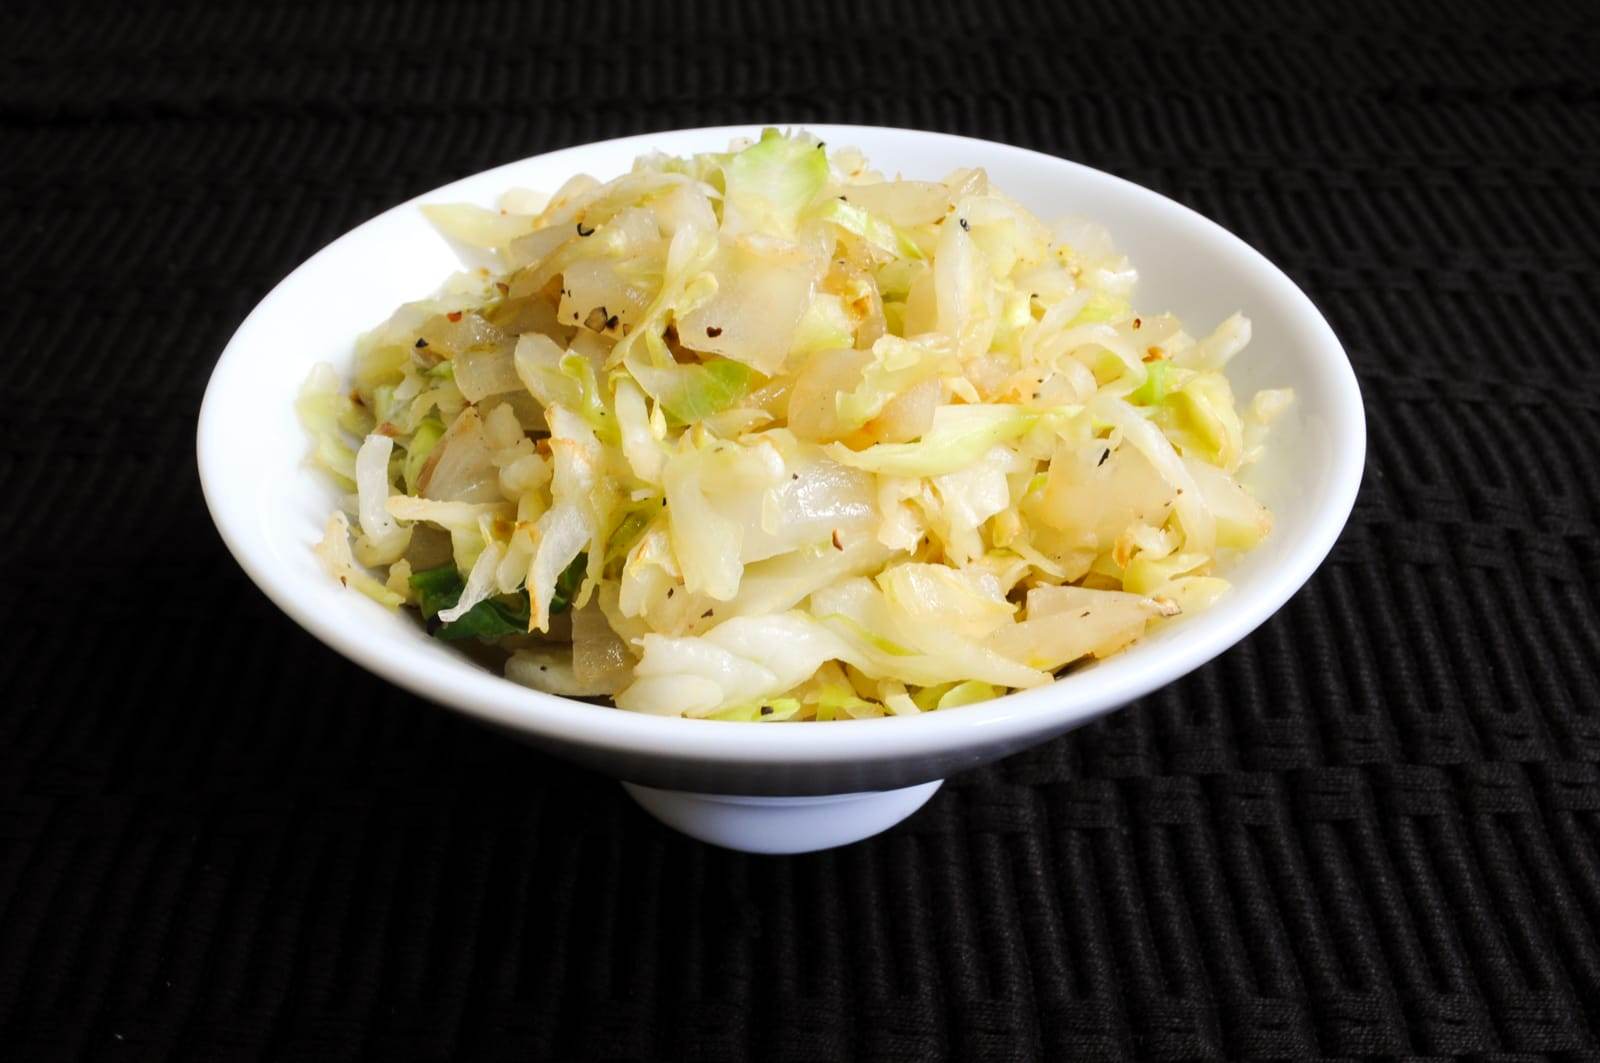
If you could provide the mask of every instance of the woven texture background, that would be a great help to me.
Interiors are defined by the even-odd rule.
[[[9,1059],[1170,1059],[1600,1052],[1600,491],[1600,11],[1590,2],[1286,5],[1248,0],[1213,9],[1173,0],[1055,6],[1029,0],[795,4],[266,4],[228,1],[168,7],[7,3],[0,43],[0,351],[0,487],[7,642],[0,654],[0,1056]],[[677,127],[763,120],[856,122],[942,129],[1033,147],[1121,174],[1192,205],[1255,244],[1307,288],[1348,346],[1365,390],[1371,437],[1365,485],[1347,532],[1317,576],[1275,619],[1216,663],[1101,723],[947,785],[921,814],[884,837],[836,852],[785,860],[708,849],[654,825],[617,788],[405,696],[333,656],[278,614],[233,565],[205,516],[191,455],[195,415],[213,359],[250,306],[311,251],[389,204],[484,166],[587,140]]]

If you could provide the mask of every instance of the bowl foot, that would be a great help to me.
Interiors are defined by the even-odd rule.
[[[701,841],[739,851],[767,854],[786,854],[816,851],[852,843],[880,833],[915,813],[943,783],[936,780],[897,790],[800,797],[737,796],[662,790],[625,782],[622,787],[648,813],[666,825]]]

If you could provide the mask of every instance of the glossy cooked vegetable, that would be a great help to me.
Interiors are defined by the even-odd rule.
[[[1047,227],[973,169],[933,182],[883,178],[856,152],[768,129],[757,142],[690,158],[647,156],[609,184],[578,175],[549,197],[513,189],[497,211],[458,205],[424,208],[445,236],[495,260],[495,268],[456,275],[433,298],[406,305],[358,342],[351,381],[319,366],[298,402],[317,462],[351,494],[347,511],[333,514],[318,554],[338,579],[390,607],[416,606],[439,638],[491,643],[511,679],[559,695],[609,698],[626,710],[736,720],[818,720],[944,710],[1046,682],[1066,665],[1119,651],[1164,617],[1204,607],[1225,591],[1217,561],[1267,535],[1271,517],[1235,478],[1260,453],[1267,423],[1291,402],[1287,391],[1262,391],[1241,409],[1222,370],[1249,339],[1249,322],[1236,314],[1198,340],[1169,315],[1137,315],[1130,304],[1136,273],[1097,226],[1077,221]]]

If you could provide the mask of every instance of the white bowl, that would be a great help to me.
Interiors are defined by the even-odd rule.
[[[1068,731],[1172,681],[1222,653],[1268,618],[1306,581],[1331,548],[1353,505],[1365,457],[1365,425],[1356,380],[1341,345],[1314,305],[1281,271],[1245,243],[1197,213],[1142,187],[1080,165],[1014,147],[948,135],[877,127],[811,126],[828,144],[859,146],[880,170],[932,180],[959,166],[984,166],[999,186],[1045,219],[1081,214],[1105,225],[1142,274],[1135,305],[1146,312],[1174,311],[1197,333],[1239,309],[1254,322],[1254,339],[1228,370],[1239,394],[1270,386],[1294,387],[1297,405],[1274,429],[1268,459],[1252,470],[1252,486],[1276,514],[1275,531],[1228,572],[1234,588],[1208,611],[1178,619],[1128,650],[1044,687],[948,712],[827,724],[756,725],[647,716],[547,695],[513,684],[426,635],[410,617],[394,614],[329,579],[311,554],[336,493],[303,462],[308,447],[292,408],[297,390],[316,361],[349,366],[353,339],[403,302],[429,294],[460,262],[418,211],[418,203],[467,201],[488,205],[512,185],[552,190],[576,171],[610,179],[653,148],[674,154],[724,149],[731,137],[758,134],[757,126],[698,129],[617,139],[522,160],[455,182],[381,214],[324,248],[279,284],[246,319],[225,349],[209,384],[199,419],[198,458],[205,497],[224,540],[244,570],[285,613],[333,649],[395,684],[630,785],[628,790],[656,817],[704,840],[751,851],[792,852],[837,845],[876,833],[916,810],[944,778]]]

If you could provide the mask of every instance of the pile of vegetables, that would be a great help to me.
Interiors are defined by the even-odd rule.
[[[1139,316],[1129,303],[1137,274],[1098,227],[1078,221],[1047,227],[972,168],[933,182],[884,178],[857,151],[767,129],[758,141],[686,159],[650,154],[609,184],[577,175],[550,197],[513,189],[494,210],[460,204],[423,208],[445,237],[492,257],[497,267],[461,273],[358,340],[352,380],[318,366],[298,400],[316,461],[349,495],[316,550],[335,578],[391,608],[414,606],[438,638],[481,644],[516,682],[564,696],[608,698],[625,710],[735,720],[822,720],[943,710],[1045,683],[1066,666],[1119,651],[1166,617],[1207,606],[1226,590],[1218,562],[1266,536],[1272,519],[1235,477],[1260,454],[1267,423],[1292,400],[1287,391],[1263,391],[1241,406],[1222,369],[1250,338],[1249,322],[1236,314],[1198,340],[1169,315]]]

